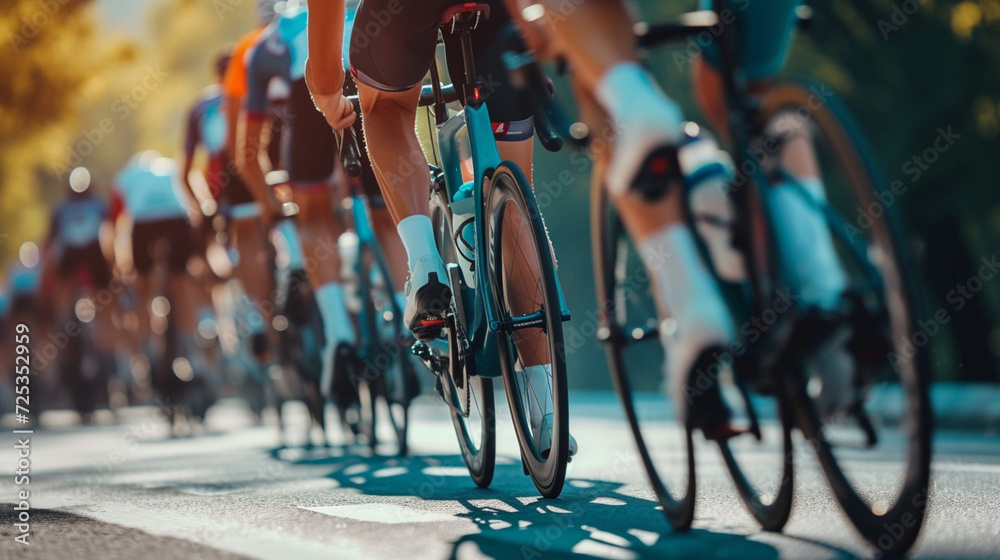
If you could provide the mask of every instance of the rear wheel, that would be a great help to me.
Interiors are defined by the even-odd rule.
[[[437,378],[441,395],[449,406],[453,424],[464,461],[474,482],[480,487],[485,488],[491,484],[495,472],[496,456],[496,420],[494,387],[491,379],[474,376],[469,378],[468,409],[460,397],[448,368],[448,355],[435,352],[434,360],[438,366],[431,369]],[[456,263],[458,256],[454,243],[450,208],[445,190],[439,186],[431,191],[431,217],[439,252],[446,263]],[[468,416],[464,415],[460,410],[467,410]]]
[[[611,377],[624,409],[627,421],[654,492],[668,521],[675,530],[684,531],[690,528],[694,515],[696,487],[694,445],[691,430],[675,420],[674,406],[665,390],[663,371],[664,352],[658,337],[656,308],[650,291],[648,274],[602,189],[592,189],[592,236],[598,309],[600,313],[599,339],[605,343]]]
[[[765,132],[777,137],[779,147],[806,138],[816,155],[827,200],[813,203],[825,216],[841,265],[847,274],[849,290],[836,324],[849,327],[847,347],[854,365],[851,391],[856,397],[833,413],[820,414],[823,379],[802,367],[798,375],[788,376],[790,397],[803,434],[809,438],[837,498],[859,532],[885,555],[903,554],[915,542],[925,516],[930,468],[932,419],[928,394],[929,362],[927,346],[908,344],[920,330],[917,320],[922,316],[914,263],[909,254],[908,243],[893,206],[882,202],[892,196],[854,123],[835,99],[827,99],[817,108],[813,89],[793,84],[775,87],[760,112]],[[797,180],[782,169],[779,161],[770,175],[787,182]],[[891,470],[892,484],[886,484],[884,468],[876,475],[870,465],[877,461]],[[860,209],[866,215],[869,227],[854,221]]]
[[[569,459],[569,412],[561,309],[551,246],[529,183],[520,169],[511,164],[501,164],[492,175],[486,196],[486,264],[492,299],[500,324],[497,332],[500,363],[508,401],[525,466],[539,492],[546,498],[556,498],[562,491]],[[533,374],[524,372],[533,365]]]

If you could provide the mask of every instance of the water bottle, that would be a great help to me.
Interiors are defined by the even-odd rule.
[[[355,232],[349,231],[342,234],[338,239],[338,250],[341,260],[341,268],[340,273],[346,307],[350,313],[356,314],[360,312],[362,307],[362,301],[360,291],[360,279],[357,272],[360,255],[359,248],[359,237]]]
[[[458,254],[458,259],[466,285],[475,288],[475,234],[476,236],[474,186],[474,182],[466,182],[456,193],[451,204],[453,236],[456,241],[456,246]]]
[[[743,282],[747,276],[743,257],[733,245],[734,208],[728,194],[735,174],[733,161],[725,151],[721,150],[715,140],[703,132],[699,137],[678,149],[678,156],[681,168],[685,177],[689,200],[697,232],[706,244],[715,269],[721,279],[731,282]]]

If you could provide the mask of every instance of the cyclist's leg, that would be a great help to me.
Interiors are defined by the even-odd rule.
[[[778,241],[789,261],[790,282],[805,304],[829,308],[837,304],[846,285],[846,279],[837,259],[831,236],[825,223],[811,207],[811,203],[797,188],[803,187],[806,195],[820,201],[826,198],[811,140],[802,120],[791,116],[783,122],[771,123],[775,130],[767,131],[785,137],[780,156],[781,166],[796,178],[797,185],[780,185],[774,191],[774,203],[781,220],[776,223]],[[795,10],[802,0],[775,0],[767,3],[754,3],[737,12],[741,29],[741,67],[751,81],[750,91],[762,98],[768,94],[773,77],[782,67],[791,43],[796,20]],[[719,130],[726,131],[722,81],[717,71],[719,54],[711,47],[694,66],[694,81],[698,99],[704,111]]]
[[[682,114],[678,106],[661,92],[655,81],[637,62],[632,20],[623,1],[588,1],[575,3],[568,14],[563,0],[544,0],[541,4],[547,12],[532,25],[521,21],[522,26],[540,33],[547,33],[552,39],[552,52],[561,52],[570,61],[575,78],[581,89],[590,93],[598,100],[615,126],[615,143],[622,148],[613,151],[607,165],[606,182],[613,191],[624,191],[631,187],[655,188],[671,170],[656,163],[654,154],[677,145],[681,137]],[[525,5],[524,0],[507,0],[508,5]]]
[[[255,310],[260,314],[260,325],[253,325],[257,330],[253,333],[255,351],[263,364],[270,360],[270,351],[276,342],[271,324],[273,312],[273,303],[271,299],[274,289],[274,276],[271,270],[271,250],[267,243],[263,224],[257,215],[242,216],[236,215],[229,224],[230,237],[238,255],[233,268],[234,277],[239,280],[243,293],[254,305]]]
[[[366,143],[375,173],[407,254],[410,277],[406,290],[408,299],[403,321],[419,338],[435,337],[444,325],[444,315],[451,298],[444,264],[436,248],[429,213],[428,187],[430,175],[414,129],[420,88],[425,73],[432,63],[438,34],[437,17],[447,2],[442,0],[417,4],[404,4],[404,12],[384,22],[380,21],[380,12],[390,9],[386,0],[365,0],[358,10],[351,41],[351,65],[357,84],[361,102]],[[371,28],[380,30],[376,37],[371,34]]]
[[[335,396],[332,392],[336,385],[334,376],[340,373],[334,371],[339,348],[343,345],[353,345],[356,340],[355,327],[349,316],[344,292],[341,282],[341,260],[337,242],[345,230],[342,219],[333,213],[334,201],[338,198],[333,189],[324,182],[310,188],[293,187],[293,199],[299,207],[297,222],[303,260],[309,281],[313,289],[322,320],[325,340],[320,385],[321,392],[328,398]]]
[[[658,200],[646,200],[631,192],[620,192],[608,189],[612,201],[650,274],[652,287],[660,317],[673,319],[671,328],[661,327],[661,335],[669,358],[665,367],[671,396],[677,404],[679,417],[685,418],[694,393],[688,387],[689,375],[706,348],[727,346],[735,337],[728,311],[719,293],[717,284],[700,258],[683,210],[684,191],[678,178]],[[592,188],[608,188],[604,178],[615,148],[612,142],[603,139],[614,137],[607,114],[599,101],[586,90],[586,86],[577,82],[575,86],[576,96],[584,120],[595,134],[591,149],[594,163]],[[720,410],[718,417],[699,419],[702,426],[716,426],[725,422],[725,415]]]
[[[631,21],[622,2],[584,2],[566,17],[543,17],[543,24],[555,39],[554,50],[565,53],[574,71],[574,85],[585,120],[590,128],[595,162],[594,181],[608,188],[621,218],[631,234],[650,274],[661,316],[673,319],[674,327],[661,329],[669,358],[666,367],[672,393],[683,419],[692,395],[686,390],[690,373],[704,363],[708,348],[726,347],[735,336],[729,315],[714,279],[701,260],[692,233],[683,220],[683,193],[678,169],[654,172],[650,155],[677,149],[683,117],[676,105],[665,96],[636,61]],[[719,412],[699,423],[717,425],[725,422],[724,412],[714,407],[699,412]],[[547,8],[558,14],[558,2],[546,3]],[[646,193],[641,198],[636,189]]]
[[[839,260],[829,228],[823,216],[815,210],[813,202],[825,202],[826,194],[806,121],[790,114],[784,120],[772,123],[766,133],[780,135],[784,139],[778,163],[795,179],[771,189],[773,210],[780,219],[774,222],[775,236],[784,259],[789,286],[804,307],[836,308],[849,282]],[[767,3],[753,3],[739,12],[742,44],[740,48],[742,69],[751,81],[749,90],[763,99],[768,93],[773,77],[782,67],[791,42],[796,20],[795,10],[802,0],[775,0]],[[852,333],[844,327],[807,367],[815,368],[823,381],[823,393],[819,400],[824,412],[832,412],[849,393],[850,373],[855,363],[846,345]],[[726,131],[722,81],[717,71],[718,53],[710,48],[693,69],[697,96],[704,111],[720,130]]]
[[[407,254],[397,231],[395,223],[388,208],[380,197],[369,197],[373,229],[388,266],[393,288],[397,290],[395,296],[399,308],[403,310],[406,306],[406,298],[402,290],[407,280]]]

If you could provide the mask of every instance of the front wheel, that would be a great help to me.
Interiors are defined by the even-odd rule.
[[[561,310],[552,249],[529,183],[520,169],[509,163],[503,163],[493,173],[486,195],[486,244],[489,253],[485,257],[493,307],[498,319],[497,332],[500,364],[508,401],[526,470],[541,494],[548,498],[558,497],[563,487],[569,455],[568,399]]]

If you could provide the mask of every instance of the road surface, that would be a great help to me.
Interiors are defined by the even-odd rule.
[[[160,413],[152,408],[126,409],[118,423],[50,428],[31,434],[30,486],[14,486],[15,444],[9,425],[0,432],[1,462],[10,472],[0,494],[0,558],[50,559],[271,558],[516,558],[730,558],[737,559],[878,557],[847,525],[808,454],[797,455],[796,507],[783,534],[760,532],[742,506],[714,452],[699,453],[699,501],[694,529],[685,535],[671,532],[657,507],[612,394],[574,394],[573,431],[582,451],[571,465],[566,489],[558,500],[540,500],[528,478],[523,475],[510,422],[498,425],[500,463],[491,489],[477,489],[466,474],[443,404],[426,396],[415,404],[411,457],[403,459],[351,447],[279,450],[274,426],[252,426],[238,402],[223,402],[211,411],[206,435],[169,439]],[[995,436],[940,432],[937,438],[930,514],[913,558],[1000,558],[1000,441]],[[15,542],[15,491],[30,488],[30,546]],[[302,408],[290,403],[291,428],[304,425]],[[871,476],[891,479],[880,462],[871,463]]]

